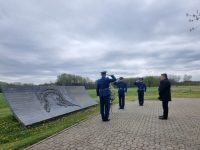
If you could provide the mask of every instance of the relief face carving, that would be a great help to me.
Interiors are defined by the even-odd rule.
[[[56,101],[57,105],[66,107],[71,106],[75,106],[79,107],[81,106],[72,103],[68,100],[65,99],[60,92],[54,89],[47,89],[42,92],[41,93],[39,99],[40,103],[43,104],[44,102],[44,109],[48,112],[50,112],[51,106],[51,99],[53,99],[53,101]]]

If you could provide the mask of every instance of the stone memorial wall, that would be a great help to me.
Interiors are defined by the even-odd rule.
[[[2,86],[2,89],[5,97],[9,106],[10,106],[11,110],[16,118],[24,125],[26,126],[39,122],[58,116],[65,114],[82,109],[88,107],[92,106],[97,104],[97,102],[92,99],[88,94],[84,87],[82,86]]]

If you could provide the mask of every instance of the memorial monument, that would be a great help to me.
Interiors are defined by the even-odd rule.
[[[55,117],[75,111],[88,107],[92,106],[97,104],[97,102],[92,99],[88,94],[83,86],[2,86],[2,90],[9,106],[15,117],[25,126],[26,126],[39,122]]]

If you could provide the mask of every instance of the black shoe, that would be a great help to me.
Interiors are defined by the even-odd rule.
[[[163,118],[165,116],[161,115],[163,116],[159,116],[159,118]]]
[[[161,117],[163,118],[158,118],[162,120],[167,120],[167,118]]]
[[[121,109],[123,108],[118,108]]]
[[[104,121],[107,122],[111,120],[109,119],[107,120]]]

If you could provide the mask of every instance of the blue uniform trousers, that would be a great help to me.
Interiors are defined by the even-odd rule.
[[[107,96],[101,97],[100,98],[100,110],[101,116],[103,121],[107,121],[109,117],[110,107],[110,95]]]
[[[124,109],[125,101],[125,95],[123,94],[118,94],[119,100],[119,108]]]
[[[144,101],[144,92],[138,92],[138,95],[139,105],[143,105]]]

